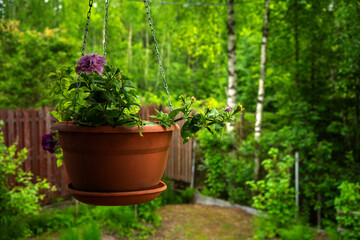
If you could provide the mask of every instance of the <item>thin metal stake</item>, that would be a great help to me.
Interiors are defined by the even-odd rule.
[[[299,205],[299,160],[300,162],[299,157],[299,152],[295,152],[295,198],[296,206],[298,209]],[[297,217],[297,212],[299,211],[296,211],[296,215]]]

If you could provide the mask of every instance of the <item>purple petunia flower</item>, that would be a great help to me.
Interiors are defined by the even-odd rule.
[[[42,137],[42,143],[43,149],[49,151],[50,153],[54,153],[55,151],[56,146],[60,145],[59,144],[59,142],[55,139],[56,135],[54,134],[44,134]]]
[[[76,73],[85,72],[86,74],[90,74],[94,71],[98,72],[98,73],[100,76],[103,72],[103,68],[106,63],[106,58],[101,56],[100,55],[95,53],[96,54],[89,54],[82,57],[78,60],[77,65],[75,68]]]
[[[233,108],[229,106],[229,107],[226,108],[225,111],[228,112],[233,110]]]

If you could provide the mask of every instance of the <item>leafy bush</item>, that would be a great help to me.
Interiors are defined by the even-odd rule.
[[[48,87],[49,79],[48,74],[56,69],[59,64],[66,63],[73,57],[75,48],[70,39],[64,37],[65,32],[58,29],[45,29],[42,33],[35,30],[21,30],[19,21],[15,21],[0,19],[0,47],[0,52],[1,56],[0,63],[1,72],[0,73],[0,109],[17,108],[25,108],[47,106],[53,106],[59,96],[51,97],[46,94],[46,90]]]
[[[138,205],[138,217],[135,218],[134,206],[121,206],[109,207],[88,205],[80,203],[77,210],[74,205],[63,209],[46,209],[40,214],[27,219],[26,223],[29,227],[32,236],[37,236],[49,232],[61,232],[60,237],[63,239],[94,239],[92,238],[86,238],[85,235],[91,234],[91,229],[93,229],[93,234],[104,231],[114,234],[118,234],[119,238],[141,239],[147,237],[155,232],[154,226],[156,226],[161,222],[161,217],[154,212],[161,204],[161,199],[158,198],[148,203]]]
[[[340,195],[335,200],[335,205],[337,210],[342,212],[337,214],[336,218],[339,224],[342,228],[346,228],[348,230],[341,233],[342,238],[346,240],[349,239],[360,239],[360,215],[353,215],[348,213],[355,212],[360,212],[360,183],[351,183],[344,180],[339,187],[340,191]]]
[[[292,222],[295,211],[294,196],[294,190],[291,186],[291,175],[289,171],[294,162],[292,157],[288,155],[282,159],[278,159],[278,149],[273,148],[269,152],[272,158],[264,160],[262,164],[267,172],[265,180],[256,181],[250,181],[247,183],[251,186],[252,190],[259,194],[253,197],[253,206],[261,211],[263,211],[265,220],[261,226],[257,226],[255,237],[255,239],[260,239],[268,237],[271,238],[278,236],[280,228],[286,228]]]
[[[220,137],[214,137],[204,130],[199,136],[200,145],[203,156],[203,164],[201,165],[201,169],[206,171],[206,177],[205,181],[206,185],[202,191],[203,194],[217,197],[225,198],[238,203],[247,204],[250,199],[250,188],[245,183],[252,178],[253,171],[252,170],[252,163],[249,163],[246,158],[240,157],[238,155],[237,150],[234,146],[234,136],[228,134]]]
[[[38,215],[31,216],[26,220],[26,224],[29,228],[29,235],[38,236],[50,232],[60,232],[60,239],[93,239],[83,237],[90,232],[93,227],[94,233],[105,231],[112,235],[117,234],[119,238],[145,239],[156,231],[154,227],[158,226],[162,217],[154,212],[162,205],[169,204],[177,204],[186,202],[190,202],[196,190],[192,188],[187,188],[180,192],[173,190],[171,181],[165,177],[165,181],[168,187],[167,191],[165,191],[156,199],[148,203],[138,205],[137,210],[137,218],[135,218],[134,206],[121,206],[109,207],[88,205],[80,203],[77,210],[74,205],[63,209],[45,209]]]
[[[24,218],[32,215],[38,213],[40,208],[39,201],[43,199],[45,195],[40,193],[40,190],[45,189],[49,189],[49,184],[46,179],[37,178],[35,183],[32,182],[33,176],[31,172],[24,172],[21,168],[21,166],[27,157],[27,150],[23,149],[17,152],[17,148],[16,144],[9,147],[5,146],[3,132],[0,130],[0,207],[1,212],[0,217],[0,236],[4,239],[10,239],[28,236],[30,232],[28,226],[23,222]],[[0,129],[5,125],[1,120],[0,123]]]
[[[314,238],[315,232],[311,230],[310,230],[309,226],[300,224],[296,224],[296,225],[289,226],[288,228],[284,228],[279,230],[279,235],[280,235],[282,240],[313,240]]]

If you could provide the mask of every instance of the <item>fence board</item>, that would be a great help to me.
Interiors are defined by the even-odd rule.
[[[65,190],[68,181],[68,177],[64,169],[56,167],[56,160],[54,156],[42,149],[41,142],[41,138],[43,134],[50,133],[51,124],[56,121],[49,113],[49,109],[46,108],[37,110],[33,109],[11,110],[0,110],[0,120],[3,120],[5,124],[3,130],[6,146],[12,145],[15,141],[18,142],[18,149],[28,148],[28,158],[23,165],[23,170],[33,172],[35,176],[39,176],[43,178],[47,178],[51,185],[56,186],[57,192],[48,192],[45,201],[48,202],[52,200],[53,196],[58,197],[65,197],[67,194]],[[169,155],[165,171],[165,175],[172,179],[189,183],[191,182],[192,152],[192,139],[186,145],[182,144],[182,139],[180,133],[180,129],[176,129],[173,133],[173,137],[171,146],[169,150]],[[142,106],[139,112],[139,114],[143,120],[151,120],[149,116],[157,114],[154,108],[159,109],[157,106]],[[181,127],[183,124],[183,120],[177,123]]]
[[[27,110],[23,110],[23,126],[24,131],[23,132],[21,137],[20,135],[20,139],[22,136],[24,140],[24,147],[29,150],[27,154],[28,157],[26,161],[25,162],[25,171],[30,171],[31,169],[31,152],[30,148],[31,144],[30,137],[30,131],[31,133],[30,124],[29,111]]]

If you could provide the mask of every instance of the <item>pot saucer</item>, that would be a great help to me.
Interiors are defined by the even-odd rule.
[[[162,191],[166,190],[167,188],[166,184],[160,180],[159,184],[149,189],[144,190],[121,192],[90,192],[82,191],[74,189],[71,183],[69,183],[66,190],[76,198],[79,201],[84,203],[93,205],[112,206],[119,206],[132,205],[144,203],[148,202],[154,199],[160,195]]]

